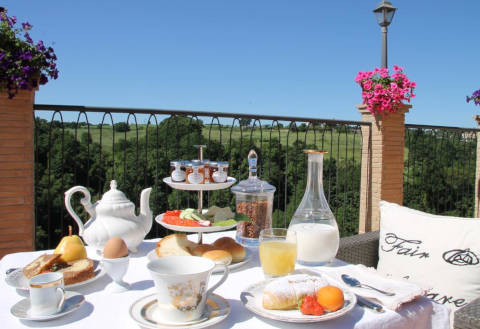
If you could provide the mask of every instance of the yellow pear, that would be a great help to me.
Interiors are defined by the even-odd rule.
[[[76,260],[81,259],[87,258],[87,253],[82,241],[78,235],[72,235],[72,228],[73,227],[69,226],[69,236],[63,237],[54,251],[54,254],[61,254],[60,260],[64,262],[68,262]]]

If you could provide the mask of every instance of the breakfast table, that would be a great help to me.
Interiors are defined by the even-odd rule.
[[[19,320],[10,313],[11,306],[26,297],[27,292],[13,288],[5,282],[6,271],[11,268],[22,267],[46,251],[25,252],[6,255],[0,260],[0,267],[3,278],[0,283],[0,319],[2,328],[21,328],[36,327],[59,328],[139,328],[138,324],[131,318],[129,311],[132,304],[141,298],[155,293],[154,284],[146,266],[148,262],[147,254],[156,248],[156,243],[159,239],[143,240],[136,254],[130,255],[130,264],[124,280],[131,284],[131,289],[122,293],[113,294],[105,292],[105,287],[112,281],[108,275],[103,275],[96,280],[87,284],[73,289],[85,296],[85,302],[76,310],[57,319],[46,321]],[[350,311],[340,317],[326,321],[300,325],[304,328],[345,329],[350,328],[417,329],[450,329],[450,315],[447,308],[424,297],[420,297],[411,302],[405,304],[397,311],[387,310],[381,314],[357,305]],[[210,328],[300,328],[299,324],[278,321],[261,317],[246,309],[240,298],[241,292],[250,285],[265,279],[258,258],[258,249],[250,248],[251,260],[244,265],[231,271],[225,283],[216,289],[214,293],[224,298],[230,306],[230,314],[223,320]],[[203,234],[204,243],[209,243],[222,236],[234,237],[235,231]],[[95,260],[101,259],[94,249],[87,246],[88,257]],[[210,286],[220,279],[220,274],[213,274],[210,280]],[[346,266],[343,262],[336,260],[329,267]],[[309,268],[328,271],[328,267]],[[191,235],[189,239],[196,242],[196,235]],[[299,264],[296,268],[303,268]]]

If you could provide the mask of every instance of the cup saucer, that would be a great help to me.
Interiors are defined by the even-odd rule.
[[[129,313],[132,319],[138,323],[142,327],[154,329],[162,329],[179,328],[180,325],[182,328],[197,329],[211,326],[225,319],[230,314],[230,307],[228,302],[220,296],[215,294],[210,295],[206,303],[206,307],[203,315],[200,319],[193,321],[181,323],[161,323],[156,320],[154,314],[157,307],[156,293],[151,295],[145,296],[136,301],[131,305]]]
[[[58,318],[74,311],[80,307],[85,301],[85,297],[81,294],[76,292],[70,291],[65,291],[66,296],[64,305],[61,311],[51,315],[33,315],[29,314],[30,304],[29,298],[22,299],[11,307],[10,311],[12,315],[20,319],[26,320],[37,321],[46,321]]]

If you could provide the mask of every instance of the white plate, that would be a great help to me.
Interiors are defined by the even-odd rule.
[[[245,307],[254,313],[263,317],[284,322],[303,323],[309,323],[327,321],[342,316],[350,311],[355,307],[357,299],[354,293],[349,290],[341,288],[344,294],[345,303],[342,308],[334,312],[327,312],[320,316],[308,315],[303,315],[298,309],[292,310],[270,310],[263,308],[262,303],[263,292],[266,285],[274,279],[270,279],[268,280],[262,281],[249,286],[240,295],[241,300]],[[301,270],[295,273],[305,273],[311,275],[319,275],[319,274],[309,270],[303,271]],[[333,283],[327,276],[321,276],[330,283]],[[333,284],[338,286],[335,282]]]
[[[213,294],[208,298],[206,307],[203,316],[198,320],[186,323],[176,324],[171,324],[161,323],[155,320],[152,315],[157,303],[156,294],[152,294],[141,298],[133,303],[130,308],[129,313],[132,319],[138,323],[141,326],[146,328],[157,329],[184,328],[197,329],[211,326],[225,319],[230,314],[230,307],[227,301],[219,295]]]
[[[23,275],[22,267],[11,272],[6,276],[5,280],[7,284],[17,289],[28,290],[28,279]],[[99,266],[99,261],[93,259],[94,265],[94,276],[87,280],[73,284],[67,285],[65,287],[70,289],[88,284],[100,278],[106,273],[103,267]]]
[[[225,189],[233,185],[236,181],[236,179],[232,177],[228,177],[226,182],[224,183],[197,184],[191,184],[183,182],[178,183],[176,182],[172,182],[171,177],[167,177],[163,179],[166,184],[175,189],[195,191],[209,191],[214,190]]]
[[[238,268],[244,265],[249,262],[252,258],[252,254],[251,251],[246,248],[245,249],[246,253],[245,258],[242,262],[233,263],[227,266],[230,271]],[[159,259],[154,249],[147,254],[147,258],[150,262],[154,260]],[[215,268],[212,273],[219,273],[223,272],[222,267],[218,267],[220,268]]]
[[[171,230],[175,231],[184,232],[197,233],[201,232],[204,233],[213,232],[217,232],[227,230],[233,228],[237,226],[238,222],[234,224],[226,226],[214,226],[198,227],[194,227],[174,225],[169,224],[165,223],[162,221],[164,213],[161,214],[155,217],[155,221],[164,227]]]
[[[79,293],[71,291],[65,291],[66,297],[64,305],[61,311],[57,313],[51,315],[37,316],[29,314],[30,304],[29,297],[21,300],[12,306],[10,311],[12,315],[20,319],[24,320],[41,321],[45,321],[52,320],[70,313],[74,311],[80,307],[85,301],[85,299],[83,295]]]

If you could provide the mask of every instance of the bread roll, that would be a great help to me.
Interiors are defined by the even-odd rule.
[[[225,244],[230,244],[235,243],[237,242],[233,239],[229,237],[224,237],[217,239],[213,244],[213,246],[218,247],[219,247]]]
[[[228,252],[232,255],[232,261],[233,263],[240,262],[244,260],[246,256],[246,252],[244,247],[238,243],[234,242],[235,243],[226,243],[220,246],[219,248]]]
[[[246,256],[246,252],[244,247],[236,242],[235,240],[229,237],[224,237],[217,239],[213,244],[213,246],[218,248],[222,250],[228,251],[232,256],[232,262],[234,263],[239,262],[244,260]]]
[[[213,250],[214,250],[218,249],[216,248],[212,245],[208,244],[199,244],[199,245],[195,247],[192,251],[192,254],[195,256],[202,256],[205,252]]]
[[[212,260],[217,264],[222,264],[229,265],[232,261],[232,255],[226,251],[222,250],[211,250],[204,253],[203,253],[202,257],[204,257]]]
[[[297,274],[284,277],[274,280],[265,286],[262,303],[265,309],[278,310],[286,310],[298,308],[298,301],[307,295],[315,296],[319,289],[328,284],[321,276],[311,276],[304,274]]]

